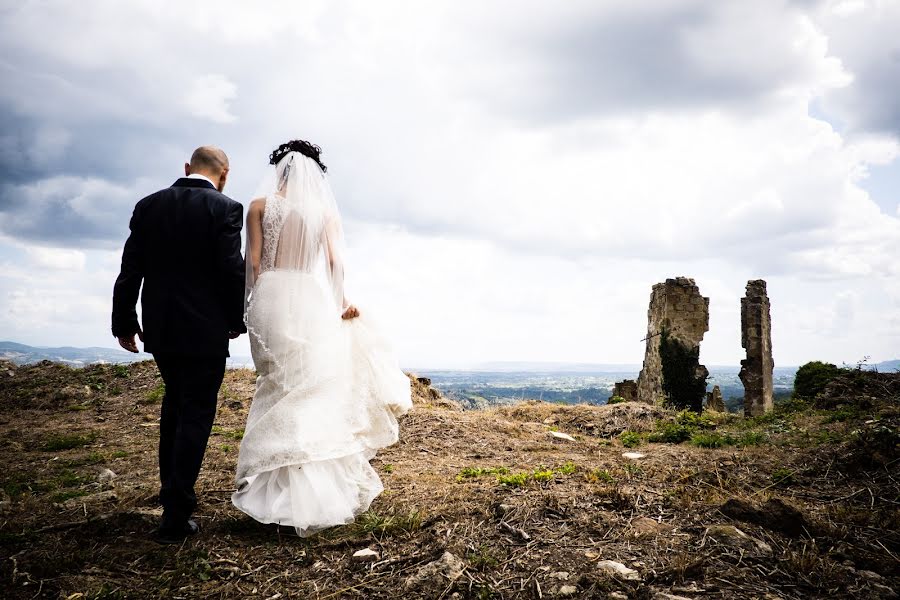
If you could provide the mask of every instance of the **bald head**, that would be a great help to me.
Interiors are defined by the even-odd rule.
[[[211,179],[220,192],[223,190],[229,169],[229,163],[227,155],[219,148],[212,146],[201,146],[194,151],[191,157],[190,162],[185,164],[185,171],[186,175],[195,174],[203,175]]]

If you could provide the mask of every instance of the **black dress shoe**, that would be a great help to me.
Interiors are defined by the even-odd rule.
[[[189,536],[199,533],[199,526],[196,521],[189,519],[180,526],[161,526],[157,531],[155,539],[158,543],[165,544],[180,544]]]

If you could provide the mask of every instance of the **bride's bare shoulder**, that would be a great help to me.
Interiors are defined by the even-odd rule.
[[[266,203],[266,199],[267,198],[263,197],[252,199],[249,205],[249,212],[263,213]]]

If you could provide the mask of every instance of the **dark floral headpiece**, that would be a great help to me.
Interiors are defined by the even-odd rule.
[[[293,140],[286,143],[282,144],[270,154],[270,165],[277,165],[284,156],[291,152],[298,152],[314,160],[319,166],[323,172],[327,172],[327,167],[320,161],[320,155],[322,151],[320,147],[304,140]]]

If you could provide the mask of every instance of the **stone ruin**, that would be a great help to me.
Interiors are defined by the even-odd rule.
[[[645,355],[637,384],[637,397],[640,402],[655,404],[663,403],[666,396],[663,385],[663,368],[660,350],[661,337],[665,331],[669,338],[681,342],[688,350],[698,350],[705,333],[709,328],[709,299],[702,296],[693,279],[684,276],[653,285],[648,313],[648,324]],[[692,375],[705,377],[709,374],[704,366],[698,363],[693,366],[694,371]],[[703,402],[701,394],[697,402]]]
[[[742,345],[745,349],[747,358],[741,361],[741,368],[739,376],[744,386],[744,411],[746,416],[758,416],[773,410],[773,371],[774,365],[772,354],[770,305],[765,280],[752,280],[747,283],[745,296],[741,301],[741,317]]]
[[[637,381],[626,379],[620,382],[616,382],[613,389],[612,396],[618,396],[622,398],[626,401],[633,402],[638,400],[638,392]]]
[[[712,391],[707,393],[706,402],[706,407],[708,410],[720,412],[726,412],[723,396],[719,386],[715,385]]]

